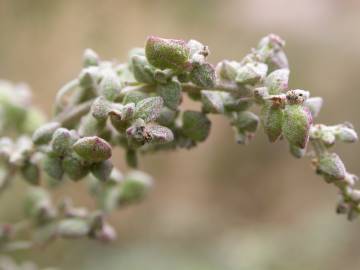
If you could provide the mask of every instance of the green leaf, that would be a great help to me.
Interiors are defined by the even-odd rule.
[[[135,79],[139,82],[145,83],[148,84],[154,84],[155,82],[154,75],[155,69],[149,65],[149,64],[145,56],[134,55],[131,59],[132,68]]]
[[[43,167],[45,172],[51,177],[56,180],[61,180],[63,176],[64,172],[63,168],[62,167],[62,161],[60,157],[54,155],[49,153],[49,154],[46,155],[43,160]]]
[[[99,180],[103,182],[109,180],[111,173],[113,169],[113,165],[110,160],[106,160],[98,163],[93,164],[91,167],[91,171],[93,176],[94,176]]]
[[[207,63],[201,63],[203,64],[198,64],[194,65],[194,66],[190,73],[190,80],[196,85],[200,87],[205,89],[214,87],[216,83],[216,75],[214,67],[211,64]]]
[[[53,151],[53,152],[60,156],[64,156],[63,155],[71,150],[71,146],[73,142],[72,140],[72,136],[69,130],[65,128],[58,128],[53,135],[53,138],[51,142],[51,147]]]
[[[165,105],[171,109],[176,110],[181,101],[182,97],[182,89],[181,85],[178,81],[172,80],[164,84],[158,84],[157,87],[157,93],[161,96],[163,100]]]
[[[57,231],[58,235],[63,238],[67,238],[71,239],[85,237],[86,235],[87,237],[90,232],[90,224],[85,220],[78,218],[70,218],[62,220],[58,223]]]
[[[77,181],[83,179],[89,172],[89,165],[87,162],[76,155],[72,154],[65,157],[62,162],[62,167],[67,176],[72,180]]]
[[[131,203],[136,202],[140,200],[144,197],[151,186],[152,184],[152,178],[148,175],[140,171],[133,171],[126,175],[124,180],[121,185],[120,199],[120,203]]]
[[[289,149],[291,154],[296,158],[301,158],[306,154],[306,150],[290,144],[289,147],[290,147]]]
[[[25,180],[29,183],[33,185],[38,185],[40,182],[40,172],[39,168],[36,164],[31,161],[27,161],[21,168],[21,173]]]
[[[104,121],[107,119],[109,111],[111,110],[111,103],[108,101],[102,96],[96,98],[93,103],[91,107],[91,113],[94,118],[100,121]]]
[[[210,131],[211,125],[211,123],[207,116],[203,113],[195,111],[185,111],[182,116],[183,125],[182,126],[183,133],[188,137],[195,141],[199,141],[200,142],[205,140],[208,136]]]
[[[163,106],[163,100],[162,98],[157,96],[158,97],[150,97],[142,100],[137,103],[136,106],[135,111],[134,118],[140,118],[144,120],[146,122],[154,121],[155,120],[159,117],[161,110]]]
[[[88,161],[94,162],[98,162],[109,159],[110,158],[112,154],[112,150],[110,145],[104,140],[96,136],[91,136],[93,137],[85,137],[78,140],[73,146],[74,151],[81,157]]]
[[[344,165],[342,161],[336,153],[325,153],[319,157],[317,169],[317,172],[324,176],[326,180],[331,181],[344,179],[346,174],[346,170]]]
[[[141,91],[139,91],[133,90],[135,91],[130,91],[125,94],[123,100],[123,104],[127,104],[132,103],[136,104],[140,101],[148,97],[149,96],[145,93]]]
[[[249,84],[250,85],[254,85],[264,79],[267,73],[268,68],[266,64],[253,62],[249,62],[238,69],[237,75],[235,79],[237,83],[241,85],[245,85]]]
[[[265,132],[268,137],[270,142],[274,142],[280,137],[282,132],[283,112],[281,108],[279,107],[275,107],[270,104],[266,104],[262,107],[261,114],[261,121]]]
[[[233,121],[233,125],[237,127],[239,129],[243,131],[254,133],[257,130],[259,122],[259,117],[255,114],[249,111],[243,111],[235,114],[235,117]]]
[[[289,70],[287,69],[278,69],[269,74],[266,78],[264,82],[264,84],[268,89],[269,94],[272,95],[277,95],[282,93],[288,89],[289,74]]]
[[[310,111],[306,108],[301,105],[295,104],[293,105],[286,105],[284,112],[284,117],[282,129],[285,137],[289,142],[291,144],[301,148],[305,148],[309,139],[309,133],[310,127],[312,123],[312,117]]]
[[[91,49],[87,48],[89,49],[85,49],[83,56],[83,66],[85,67],[94,66],[98,66],[99,64],[99,57],[97,53]]]
[[[190,51],[186,44],[186,42],[182,40],[169,39],[159,38],[161,37],[149,36],[146,42],[145,49],[146,56],[149,63],[155,67],[162,69],[170,68],[176,70],[183,70],[186,66],[189,59]]]
[[[228,97],[228,95],[230,94],[219,91],[214,91],[202,90],[201,93],[201,98],[203,107],[203,111],[207,113],[212,113],[223,114],[225,110],[225,102],[224,102]]]
[[[112,101],[113,101],[119,96],[122,86],[121,82],[119,78],[116,73],[111,70],[107,71],[103,73],[103,77],[99,85],[99,90],[100,94],[104,96],[107,100]]]
[[[174,136],[172,131],[168,128],[163,126],[157,125],[151,125],[146,127],[146,132],[150,135],[151,139],[151,143],[156,144],[162,144],[170,142],[174,140]]]
[[[38,128],[34,133],[32,137],[33,142],[37,145],[46,144],[50,142],[52,138],[53,133],[61,126],[60,123],[56,122],[50,122]]]

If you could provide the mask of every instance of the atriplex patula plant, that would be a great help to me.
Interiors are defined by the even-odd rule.
[[[352,221],[360,211],[360,191],[353,188],[358,177],[347,171],[338,155],[329,151],[336,141],[351,143],[357,141],[357,135],[350,123],[334,125],[313,124],[313,120],[318,114],[323,103],[321,97],[310,97],[310,92],[303,90],[292,90],[288,87],[289,71],[287,59],[283,49],[284,41],[278,36],[271,34],[262,39],[254,49],[240,61],[222,61],[214,67],[206,60],[209,53],[208,47],[195,40],[187,41],[149,37],[144,48],[131,50],[128,63],[102,61],[94,51],[86,49],[83,58],[83,68],[77,77],[66,84],[58,91],[55,101],[54,114],[50,122],[43,124],[43,116],[29,104],[30,93],[25,86],[1,82],[0,87],[1,138],[0,142],[1,174],[0,184],[3,192],[18,174],[32,186],[26,195],[25,204],[26,215],[32,221],[27,223],[27,234],[23,234],[24,224],[3,224],[0,228],[0,249],[9,251],[19,248],[29,248],[46,243],[57,238],[75,238],[86,237],[108,242],[116,237],[115,231],[106,220],[106,215],[116,208],[134,203],[142,199],[150,187],[152,180],[150,176],[136,169],[124,174],[114,168],[110,159],[114,147],[125,148],[127,165],[132,168],[138,168],[138,154],[180,148],[192,148],[208,138],[211,126],[208,114],[221,114],[228,120],[234,131],[237,144],[246,144],[253,139],[260,122],[271,143],[285,138],[289,145],[290,153],[297,158],[310,155],[316,173],[339,189],[339,199],[336,212],[346,215]],[[49,187],[54,187],[69,180],[76,181],[87,180],[91,194],[98,200],[98,209],[92,211],[74,206],[68,197],[54,204],[47,190],[39,185],[47,183]],[[201,111],[182,110],[180,105],[185,95],[201,104]],[[260,107],[260,117],[250,110],[254,104]],[[307,151],[309,144],[313,151]],[[19,236],[28,238],[19,240]]]

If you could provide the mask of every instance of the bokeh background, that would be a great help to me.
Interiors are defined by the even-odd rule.
[[[111,218],[119,233],[119,240],[110,246],[88,241],[60,241],[45,249],[15,254],[18,260],[30,259],[42,266],[59,266],[63,269],[157,269],[185,269],[189,270],[236,269],[314,269],[360,269],[360,221],[350,223],[335,214],[336,190],[314,174],[308,160],[296,160],[289,155],[286,144],[282,142],[270,145],[260,131],[256,140],[246,147],[235,144],[231,128],[223,118],[215,116],[210,138],[191,152],[186,150],[143,157],[141,167],[156,178],[155,188],[143,203],[115,213]],[[223,59],[240,59],[267,33],[275,32],[287,41],[286,51],[290,60],[291,72],[290,87],[302,88],[324,97],[326,103],[317,121],[330,124],[347,120],[360,127],[359,108],[360,88],[360,2],[356,0],[272,0],[217,1],[187,0],[176,1],[154,0],[133,1],[97,0],[58,1],[40,0],[0,0],[0,77],[29,83],[34,91],[34,102],[50,116],[52,100],[60,86],[77,75],[80,69],[82,52],[87,47],[93,48],[105,59],[127,60],[127,53],[132,47],[142,46],[148,34],[187,39],[194,38],[208,45],[211,51],[210,61],[214,63]],[[20,184],[0,200],[0,220],[11,220],[21,216],[21,200],[24,187]],[[344,159],[350,172],[360,174],[359,159],[360,149],[358,145],[337,145],[337,150]],[[91,205],[85,185],[70,184],[55,193],[59,196],[65,193],[73,195],[78,203]],[[126,171],[121,151],[114,158],[119,167]],[[184,106],[195,106],[186,101]]]

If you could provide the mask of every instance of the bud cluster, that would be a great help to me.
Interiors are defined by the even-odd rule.
[[[210,52],[207,46],[195,40],[186,41],[149,36],[144,47],[131,50],[127,63],[121,63],[102,60],[94,51],[86,49],[83,56],[83,67],[78,76],[63,86],[57,93],[52,120],[39,127],[39,114],[28,104],[27,89],[22,86],[14,86],[9,83],[0,82],[0,132],[5,136],[0,139],[0,188],[4,189],[17,172],[30,184],[40,186],[42,177],[55,185],[67,179],[75,181],[86,179],[89,183],[90,191],[98,201],[99,209],[94,211],[74,207],[67,201],[56,207],[46,190],[37,188],[30,191],[26,203],[26,213],[33,220],[43,234],[49,237],[76,238],[84,236],[100,240],[112,240],[115,236],[114,230],[105,220],[105,214],[118,207],[137,202],[144,197],[151,186],[152,178],[138,169],[124,174],[113,166],[111,159],[113,150],[117,147],[124,148],[126,163],[133,168],[138,167],[138,154],[178,148],[191,148],[206,140],[211,130],[211,114],[218,114],[225,117],[234,131],[236,143],[246,144],[252,141],[260,125],[271,143],[285,139],[293,156],[300,158],[307,154],[309,143],[315,151],[314,160],[316,170],[328,183],[333,183],[340,189],[341,199],[338,208],[338,213],[347,213],[350,220],[360,211],[360,192],[354,188],[357,177],[348,172],[337,154],[329,152],[329,148],[339,141],[348,143],[357,141],[357,134],[349,123],[330,126],[313,124],[313,119],[318,116],[323,103],[322,98],[310,96],[310,91],[289,88],[289,67],[284,48],[285,42],[278,36],[271,34],[262,39],[244,58],[238,61],[224,60],[214,66],[206,60]],[[185,96],[200,103],[201,110],[186,110],[180,106]],[[31,132],[33,136],[18,136],[13,133],[7,134],[13,124],[17,133]],[[259,113],[253,109],[254,105],[260,107]]]

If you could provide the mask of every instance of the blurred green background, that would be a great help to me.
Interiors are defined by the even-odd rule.
[[[270,145],[260,131],[256,140],[246,147],[235,144],[231,128],[222,117],[212,117],[214,122],[210,139],[192,151],[181,151],[142,157],[141,167],[156,178],[155,188],[143,203],[115,213],[111,218],[119,234],[118,241],[108,246],[89,241],[60,241],[45,249],[15,254],[19,260],[30,259],[42,266],[58,266],[66,270],[79,269],[174,269],[200,270],[223,269],[278,269],[335,269],[359,270],[360,221],[350,223],[335,214],[336,190],[314,174],[308,160],[296,160],[289,155],[286,143],[282,142]],[[270,32],[277,33],[287,41],[286,51],[290,61],[291,70],[290,87],[310,90],[314,96],[324,96],[325,104],[318,121],[330,124],[347,120],[360,127],[359,108],[360,88],[360,2],[356,0],[277,0],[211,1],[192,0],[171,1],[151,0],[136,1],[94,0],[61,1],[39,0],[0,0],[0,77],[29,83],[34,90],[34,102],[50,115],[52,100],[60,86],[77,75],[81,67],[82,51],[89,46],[105,59],[127,60],[127,53],[132,47],[142,46],[147,35],[157,35],[171,38],[196,39],[208,45],[212,53],[209,60],[214,63],[223,59],[241,59],[260,38]],[[16,220],[21,214],[21,201],[23,188],[20,184],[0,200],[0,220]],[[344,159],[350,172],[360,175],[359,158],[359,145],[338,145],[337,150]],[[65,193],[72,193],[78,203],[91,205],[85,185],[71,184],[56,192],[58,197]],[[120,168],[126,169],[120,150],[114,159]],[[185,106],[195,106],[186,101]]]

